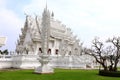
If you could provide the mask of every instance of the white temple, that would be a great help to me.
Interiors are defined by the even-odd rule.
[[[72,54],[81,55],[81,51],[82,49],[81,45],[82,46],[79,41],[81,40],[75,38],[77,37],[73,35],[70,28],[68,28],[63,24],[59,21],[54,19],[54,13],[50,13],[50,11],[45,8],[43,13],[42,16],[43,17],[37,16],[34,18],[28,15],[27,14],[26,19],[24,27],[21,29],[22,33],[19,37],[20,39],[18,41],[18,45],[17,43],[16,49],[17,53],[22,54],[24,53],[29,54],[34,54],[36,55],[41,53],[45,50],[42,50],[42,47],[46,45],[46,43],[42,43],[42,39],[46,36],[41,34],[47,32],[41,29],[46,26],[48,27],[47,31],[49,38],[47,39],[48,41],[48,45],[47,43],[48,47],[47,54],[54,55],[70,55]]]
[[[54,15],[53,11],[52,14],[46,7],[43,12],[42,17],[39,16],[33,17],[29,15],[26,15],[26,20],[24,26],[21,30],[21,35],[19,36],[19,40],[17,40],[16,51],[17,52],[13,54],[15,55],[0,55],[0,68],[23,68],[27,69],[31,68],[35,68],[42,65],[38,59],[41,54],[49,55],[50,60],[48,65],[54,68],[85,68],[83,69],[90,68],[94,68],[97,66],[98,66],[95,62],[95,61],[91,56],[87,55],[82,52],[82,43],[80,43],[80,40],[76,38],[77,37],[73,35],[71,29],[66,27],[66,26],[59,21],[54,19]]]

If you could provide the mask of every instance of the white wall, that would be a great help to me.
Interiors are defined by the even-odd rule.
[[[97,65],[93,64],[93,58],[91,58],[91,57],[87,55],[77,56],[71,55],[73,56],[67,56],[53,55],[55,56],[50,56],[51,60],[49,63],[49,65],[56,68],[56,67],[59,68],[57,67],[62,68],[82,68],[86,69],[87,67],[88,65],[89,67],[90,68],[95,68],[93,67]],[[0,54],[0,68],[12,68],[10,67],[17,68],[30,69],[34,69],[36,67],[41,65],[37,59],[38,57],[38,55],[32,55],[28,54],[30,55],[17,55],[9,56],[3,55],[1,56]]]
[[[10,68],[12,65],[12,60],[11,56],[1,55],[0,56],[0,69],[3,68]]]

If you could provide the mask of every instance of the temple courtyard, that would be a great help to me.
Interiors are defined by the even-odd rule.
[[[120,80],[120,78],[115,77],[111,77],[99,76],[98,74],[98,70],[84,70],[80,69],[82,70],[78,69],[74,70],[66,69],[55,69],[55,73],[51,74],[36,74],[32,73],[35,71],[33,70],[27,70],[13,69],[14,70],[10,69],[10,70],[8,69],[6,70],[0,70],[0,80]]]
[[[120,80],[120,78],[118,77],[112,77],[101,76],[101,74],[111,73],[111,75],[109,76],[113,76],[113,71],[115,76],[119,75],[120,69],[120,37],[113,37],[111,40],[110,38],[106,41],[113,44],[111,46],[111,44],[107,47],[102,44],[105,43],[100,41],[96,37],[92,42],[92,44],[90,48],[89,46],[89,42],[83,42],[86,40],[86,41],[91,39],[90,34],[93,38],[95,36],[99,36],[103,38],[114,35],[120,35],[119,33],[119,29],[115,28],[114,26],[119,27],[119,20],[120,16],[115,17],[115,19],[110,17],[112,16],[111,12],[107,12],[103,17],[103,15],[108,9],[106,8],[103,12],[100,6],[101,11],[95,12],[100,9],[98,8],[94,8],[94,6],[92,2],[92,6],[87,6],[89,10],[85,10],[81,8],[83,6],[80,6],[81,10],[77,5],[76,7],[77,11],[78,12],[73,13],[70,13],[75,11],[73,11],[67,12],[67,15],[62,15],[64,22],[68,20],[69,21],[70,20],[75,25],[71,25],[72,23],[68,23],[62,24],[64,23],[57,19],[57,14],[54,14],[54,10],[60,14],[60,12],[65,13],[70,9],[72,10],[74,6],[73,6],[67,10],[66,10],[68,7],[65,8],[62,3],[62,6],[60,5],[62,11],[59,11],[59,7],[53,10],[49,10],[49,6],[46,1],[46,7],[45,5],[44,9],[40,9],[40,13],[37,14],[34,12],[32,12],[36,14],[32,14],[28,11],[30,9],[29,8],[24,10],[16,9],[12,12],[15,8],[11,8],[11,9],[7,11],[6,5],[4,10],[1,13],[5,15],[5,18],[4,16],[0,14],[0,18],[2,16],[3,21],[2,25],[0,33],[3,31],[3,33],[1,33],[7,37],[0,36],[0,80]],[[17,15],[21,17],[18,19],[14,19],[14,18],[9,19],[9,15],[11,16],[16,13],[15,17]],[[19,25],[23,22],[21,21],[20,22],[20,24],[15,21],[19,20],[23,20],[21,19],[24,17],[24,21],[23,25]],[[86,36],[85,40],[83,39],[84,41],[80,40],[80,36]],[[22,17],[22,15],[21,15],[17,13],[21,13],[21,11],[24,11],[25,16]],[[119,13],[114,11],[109,5],[110,9],[114,14]],[[113,29],[108,27],[101,29],[105,26],[109,26],[114,28]],[[4,34],[8,32],[12,32],[7,34],[9,34],[10,35]],[[5,32],[2,28],[5,26]],[[18,24],[16,26],[10,24]],[[14,14],[9,14],[8,11]],[[105,16],[107,16],[105,20],[104,22],[104,19]],[[71,29],[73,29],[78,29],[75,31]],[[23,4],[20,6],[23,8]],[[69,19],[65,19],[66,16]],[[64,24],[69,24],[69,26],[68,26]],[[16,29],[12,29],[13,26]],[[78,35],[75,35],[77,31]],[[77,13],[80,15],[76,16]],[[68,14],[71,16],[73,17],[69,17]],[[117,10],[118,11],[119,10],[115,8],[115,10]],[[20,12],[19,12],[15,10],[19,10]],[[3,25],[5,23],[8,25]],[[74,27],[70,27],[70,25],[73,26]],[[119,69],[117,72],[117,67]],[[108,24],[108,23],[112,23],[113,24]],[[2,50],[3,47],[5,50]],[[31,0],[32,2],[33,4],[33,0]],[[86,13],[85,15],[85,11],[87,11]],[[8,21],[6,22],[4,23],[4,21]],[[7,28],[11,28],[10,30]],[[14,41],[14,45],[12,44]],[[38,2],[41,4],[43,3]],[[109,16],[106,15],[110,14]],[[77,20],[78,18],[78,21],[74,21]],[[118,30],[118,33],[116,33],[117,31]],[[108,20],[111,19],[111,21]],[[10,22],[13,21],[13,23]],[[18,2],[13,2],[16,3]],[[91,10],[96,10],[94,11]],[[102,34],[101,36],[99,35]],[[9,50],[14,50],[12,51]],[[118,73],[117,75],[115,74]],[[6,49],[5,48],[6,45]]]

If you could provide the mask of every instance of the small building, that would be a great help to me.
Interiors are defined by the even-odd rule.
[[[0,37],[0,47],[4,46],[6,43],[6,37]]]

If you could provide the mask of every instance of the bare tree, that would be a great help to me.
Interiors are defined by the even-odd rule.
[[[112,39],[108,39],[107,42],[112,43],[112,44],[114,47],[113,51],[111,52],[113,52],[110,57],[109,59],[111,63],[110,67],[112,71],[117,71],[117,65],[119,61],[120,57],[120,37],[113,37]]]
[[[117,71],[117,65],[119,61],[120,55],[120,38],[119,37],[115,37],[111,39],[109,39],[105,42],[110,43],[112,44],[107,47],[104,46],[103,42],[100,42],[98,38],[95,38],[92,43],[93,45],[92,44],[92,49],[89,49],[85,48],[84,51],[85,53],[90,55],[93,56],[98,63],[101,64],[105,71],[109,70],[110,71]]]
[[[103,43],[98,40],[98,38],[95,38],[92,42],[93,46],[92,44],[92,49],[87,49],[85,48],[84,50],[86,55],[87,54],[88,54],[94,57],[96,61],[100,64],[101,64],[104,69],[104,70],[108,70],[107,69],[106,56],[102,53],[104,53],[103,48]]]

